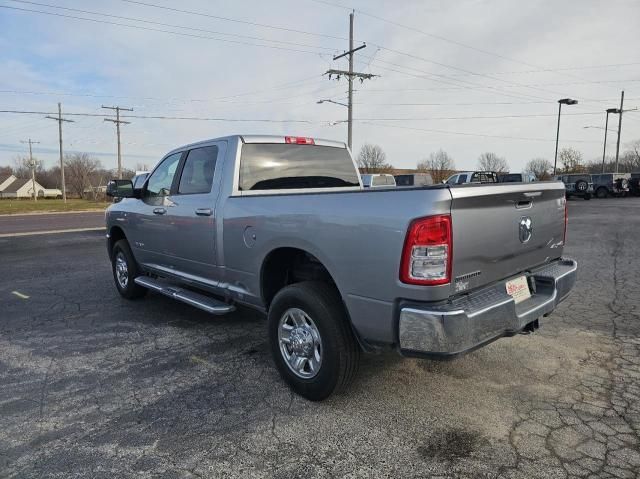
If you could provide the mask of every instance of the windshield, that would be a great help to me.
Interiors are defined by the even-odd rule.
[[[357,172],[349,155],[347,149],[323,146],[280,144],[245,144],[242,148],[240,164],[239,189],[243,191],[258,190],[355,187],[359,186]]]

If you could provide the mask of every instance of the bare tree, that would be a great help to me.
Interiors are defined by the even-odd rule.
[[[66,176],[65,181],[71,193],[79,197],[83,197],[85,189],[92,186],[91,181],[94,174],[101,166],[99,161],[92,158],[86,153],[76,153],[65,156],[65,168]]]
[[[441,149],[436,152],[432,152],[427,159],[420,161],[417,165],[417,171],[430,173],[435,183],[440,183],[451,175],[455,169],[454,160],[443,150]]]
[[[481,154],[478,159],[478,169],[484,171],[493,171],[499,173],[505,173],[509,171],[509,168],[507,162],[504,158],[500,157],[496,154],[491,152],[487,152]]]
[[[359,168],[362,173],[383,173],[392,171],[394,167],[386,162],[386,155],[380,146],[371,144],[366,144],[362,146],[357,158],[357,163]]]
[[[13,174],[18,178],[31,178],[31,168],[27,165],[29,165],[29,158],[26,156],[17,156],[13,158]],[[35,173],[37,178],[43,167],[41,162],[37,161],[37,158],[33,157],[36,162],[36,166]]]
[[[8,176],[13,174],[13,169],[9,166],[1,166],[0,169],[0,177]]]
[[[580,173],[584,172],[585,168],[583,164],[583,159],[582,155],[579,151],[572,148],[564,148],[559,151],[558,155],[559,161],[563,164],[563,173]]]
[[[550,161],[543,158],[534,158],[527,163],[525,167],[525,172],[532,173],[538,180],[542,181],[547,180],[551,178],[551,173],[553,166]]]

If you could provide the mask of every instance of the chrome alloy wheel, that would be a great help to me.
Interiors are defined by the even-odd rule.
[[[316,376],[320,369],[322,361],[322,341],[318,330],[312,319],[302,310],[298,308],[289,308],[284,313],[279,321],[278,336],[280,351],[285,362],[291,371],[297,376],[304,379],[310,379]]]
[[[115,266],[116,272],[116,278],[119,285],[122,290],[126,289],[128,284],[129,277],[128,266],[126,258],[123,253],[119,251],[116,256],[116,262]]]

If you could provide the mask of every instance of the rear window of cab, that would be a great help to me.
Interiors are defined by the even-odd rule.
[[[247,143],[242,146],[239,173],[238,187],[239,191],[328,188],[355,187],[359,186],[358,175],[347,149],[325,146],[312,145]]]

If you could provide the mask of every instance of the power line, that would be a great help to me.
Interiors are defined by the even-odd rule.
[[[276,84],[271,87],[219,97],[205,99],[201,98],[157,97],[141,97],[133,96],[111,95],[92,93],[82,93],[62,92],[48,91],[26,90],[0,90],[0,93],[32,95],[55,96],[86,97],[95,98],[124,99],[142,101],[153,101],[166,102],[170,101],[193,102],[193,103],[200,102],[215,102],[244,96],[248,96],[265,92],[287,89],[291,86],[304,83],[313,80],[320,83],[322,75],[314,75],[314,76],[288,82]]]
[[[490,73],[500,75],[517,74],[544,73],[554,73],[566,71],[581,70],[595,69],[614,68],[640,65],[640,62],[632,62],[628,63],[608,64],[574,66],[570,67],[552,68],[545,68],[526,70],[517,70],[492,72]]]
[[[244,119],[216,117],[173,116],[155,115],[121,115],[121,118],[150,119],[171,120],[215,121],[242,122],[288,123],[317,123],[317,121],[305,120],[287,120],[265,119]],[[41,111],[9,110],[0,110],[0,113],[17,114],[51,115],[56,113]],[[104,114],[84,113],[68,113],[67,111],[66,116],[102,117],[104,117]]]
[[[126,114],[118,116],[119,118],[140,119],[203,121],[251,122],[282,123],[303,123],[308,124],[325,123],[329,123],[329,120],[316,120],[302,119],[288,120],[266,119],[247,119],[215,117],[183,116],[155,115],[137,115]],[[545,117],[555,117],[555,114],[540,113],[542,114],[521,114],[486,116],[437,117],[412,118],[408,117],[386,118],[362,118],[354,119],[354,121],[420,121],[443,120],[461,120],[484,119],[528,118]],[[26,114],[49,115],[54,113],[39,111],[13,110],[0,110],[0,113],[17,114]],[[104,115],[89,113],[72,113],[66,112],[67,116],[103,117]],[[596,112],[566,113],[566,115],[574,116],[595,115],[599,115],[603,112]],[[108,119],[116,123],[117,119]],[[123,107],[119,110],[125,110]]]
[[[403,126],[365,121],[363,123],[381,127],[423,132],[438,133],[461,136],[467,136],[502,139],[530,141],[555,142],[555,139],[528,137],[519,137],[499,135],[493,135],[477,133],[432,129]],[[599,141],[587,140],[566,140],[564,141],[575,143],[600,143]]]
[[[444,120],[464,120],[487,119],[502,119],[525,118],[533,118],[556,117],[556,114],[548,114],[520,114],[504,115],[482,116],[469,116],[447,117],[437,117],[409,118],[405,117],[387,118],[360,118],[354,120],[361,121],[421,121]],[[564,115],[566,116],[601,115],[603,113],[599,111],[597,112],[567,113]]]
[[[18,3],[33,5],[80,13],[124,20],[174,28],[178,28],[206,33],[261,41],[311,48],[318,48],[330,51],[335,50],[331,48],[287,41],[267,39],[268,38],[229,33],[222,32],[204,29],[183,25],[178,25],[154,21],[105,13],[66,7],[24,0],[7,0]]]
[[[520,60],[487,50],[439,35],[434,34],[423,30],[372,14],[359,9],[355,9],[330,2],[326,0],[310,0],[314,2],[327,5],[338,8],[357,11],[361,14],[398,27],[452,44],[481,53],[515,63],[527,66],[531,68],[547,70],[539,66]],[[554,71],[559,74],[576,78],[581,78],[567,73],[561,73]]]
[[[284,27],[248,21],[214,15],[202,12],[193,11],[144,2],[131,0],[120,0],[127,3],[133,4],[180,13],[193,15],[210,18],[253,26],[270,29],[313,36],[328,38],[339,40],[347,40],[347,38],[326,34],[311,32]]]
[[[0,5],[1,8],[19,11],[72,19],[102,24],[106,24],[134,29],[156,32],[166,33],[179,36],[217,41],[236,44],[274,49],[309,54],[323,54],[324,52],[296,49],[281,46],[260,44],[235,40],[225,39],[183,32],[179,32],[149,27],[145,27],[138,25],[132,25],[105,20],[94,19],[38,10],[13,7],[4,5]]]

